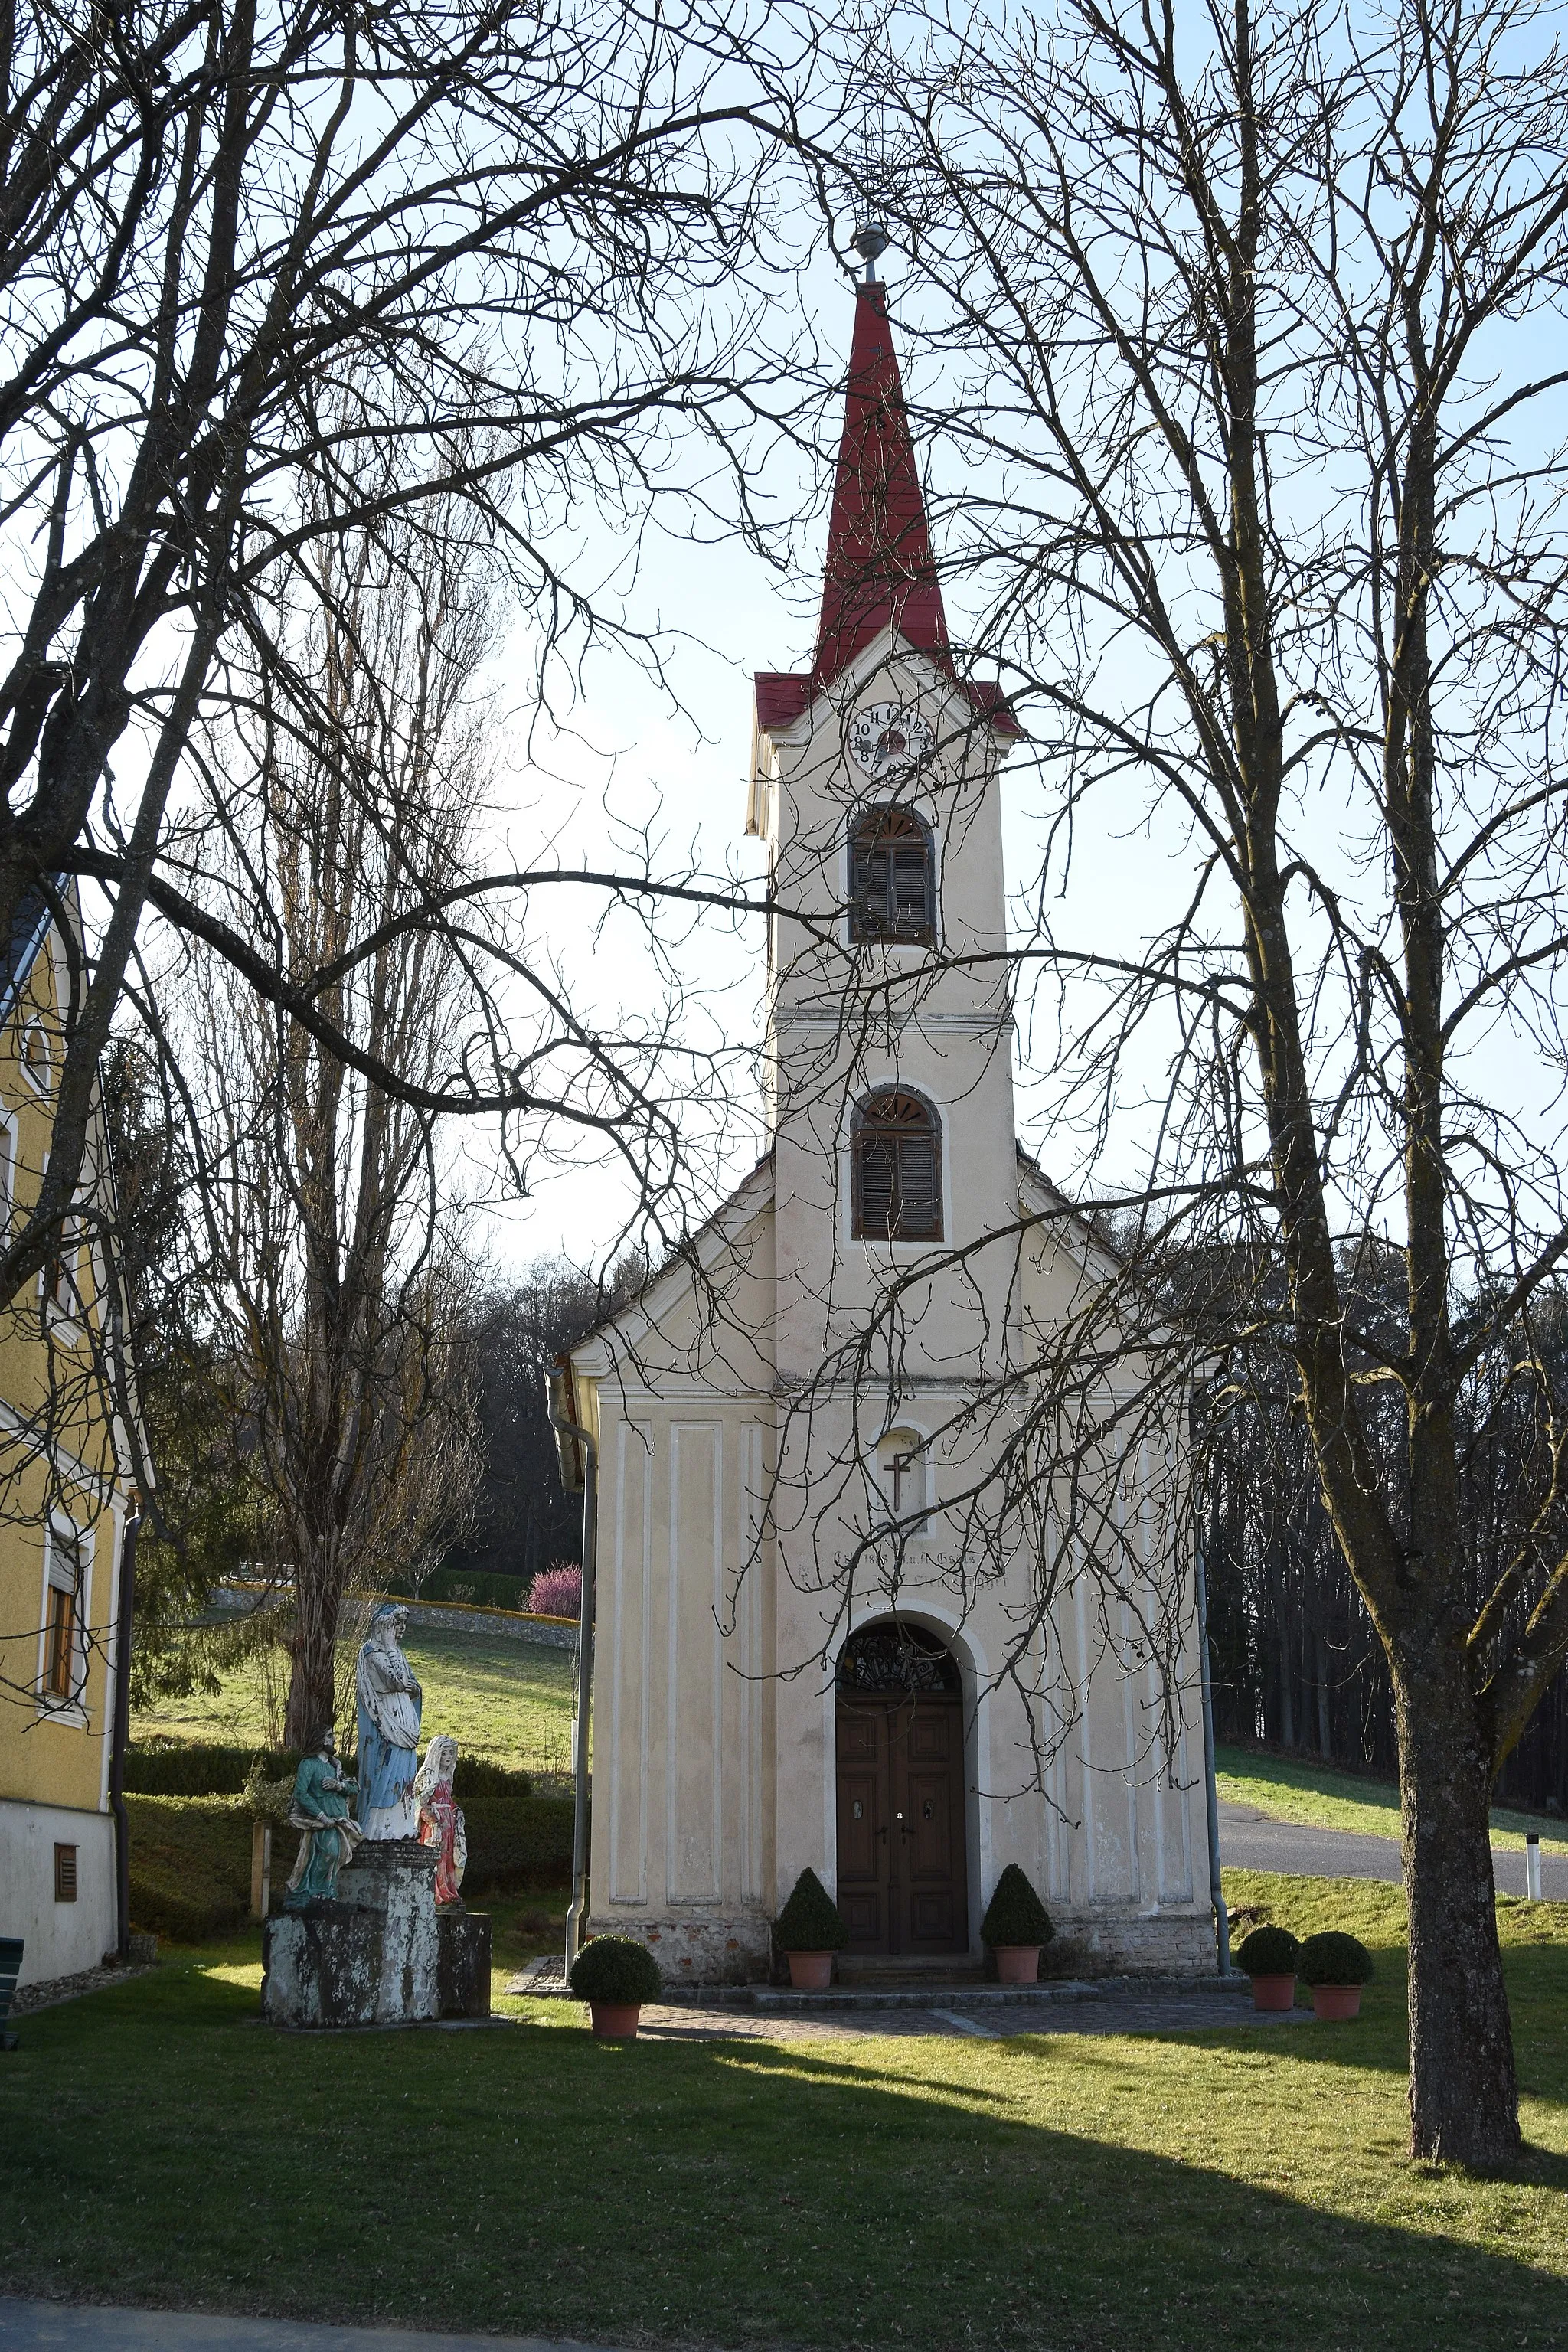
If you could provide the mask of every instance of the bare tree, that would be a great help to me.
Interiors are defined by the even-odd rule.
[[[952,507],[980,640],[1004,654],[1047,792],[1050,842],[1017,963],[1058,1157],[1072,1134],[1117,1221],[1123,1254],[1059,1328],[1036,1333],[1040,1406],[1006,1389],[1043,1452],[1125,1451],[1141,1423],[1213,1425],[1247,1399],[1260,1341],[1288,1365],[1324,1509],[1384,1647],[1397,1723],[1410,1928],[1411,2144],[1416,2154],[1491,2164],[1519,2147],[1514,2067],[1494,1913],[1488,1811],[1492,1779],[1568,1652],[1568,1558],[1525,1542],[1473,1605],[1459,1499],[1461,1433],[1474,1384],[1534,1344],[1532,1318],[1568,1252],[1561,1170],[1564,579],[1559,331],[1568,261],[1568,74],[1548,13],[1517,1],[1405,0],[1381,13],[1214,1],[1198,14],[1063,0],[1048,22],[1006,12],[962,29],[933,19],[923,63],[881,79],[894,209],[944,385],[926,421],[961,467]],[[1170,852],[1168,918],[1153,935],[1074,939],[1054,900],[1087,826],[1127,828],[1130,806]],[[1402,1269],[1398,1314],[1373,1318],[1346,1271],[1385,1240]],[[1562,1437],[1554,1425],[1536,1532],[1554,1522]],[[1151,1087],[1137,1149],[1118,1144],[1121,1104]],[[882,1308],[884,1356],[913,1306],[893,1292]],[[1520,1067],[1541,1073],[1542,1101],[1521,1109]],[[1088,1512],[1074,1537],[1116,1565]]]
[[[462,1213],[429,1111],[354,1072],[341,1053],[249,991],[221,957],[198,949],[183,973],[137,994],[183,1091],[199,1163],[200,1233],[222,1339],[209,1360],[235,1425],[247,1431],[265,1494],[270,1567],[290,1600],[292,1669],[284,1731],[296,1747],[332,1714],[340,1609],[351,1576],[373,1591],[395,1572],[417,1578],[461,1530],[482,1465],[463,1337],[473,1281],[465,1265]],[[254,909],[258,952],[281,971],[319,973],[340,963],[345,947],[462,874],[487,791],[486,709],[474,680],[492,640],[489,584],[447,501],[421,523],[317,543],[320,585],[286,642],[295,673],[314,677],[331,723],[321,734],[270,724],[266,680],[258,681],[260,796],[239,798],[228,841],[228,905]],[[464,963],[453,941],[416,931],[350,965],[320,996],[334,1033],[413,1093],[427,1092],[443,1055]],[[165,1025],[158,1006],[172,999],[184,1010]]]
[[[567,524],[597,511],[627,543],[659,486],[718,495],[678,457],[689,433],[721,448],[737,406],[734,341],[709,296],[759,250],[752,179],[766,124],[746,55],[758,25],[705,3],[647,14],[616,0],[494,0],[445,14],[397,4],[365,16],[310,0],[211,7],[144,0],[107,18],[86,0],[48,1],[5,21],[0,168],[0,465],[11,590],[0,710],[0,938],[31,891],[57,899],[70,875],[100,883],[107,909],[75,963],[48,1170],[0,1252],[0,1296],[13,1297],[49,1258],[79,1186],[96,1060],[107,1043],[146,909],[203,940],[325,1050],[349,1052],[332,1020],[331,988],[372,944],[343,939],[334,976],[274,963],[247,919],[226,919],[202,886],[228,814],[204,802],[217,759],[200,740],[260,677],[309,726],[312,681],[289,667],[289,615],[331,577],[315,552],[342,532],[458,498],[504,549],[545,647],[616,617],[574,585]],[[637,1127],[636,1079],[594,1093],[605,1066],[544,1071],[510,1050],[491,1006],[479,1003],[425,1085],[420,1106]],[[395,1071],[360,1040],[355,1066],[395,1092]],[[407,913],[428,929],[445,909]]]

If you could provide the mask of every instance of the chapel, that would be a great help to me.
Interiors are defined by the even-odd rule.
[[[1003,765],[1022,732],[1000,689],[966,677],[951,645],[887,302],[871,258],[858,286],[816,650],[807,668],[757,675],[747,830],[766,843],[770,880],[765,1056],[770,1149],[692,1244],[571,1353],[574,1417],[595,1434],[598,1454],[590,1930],[646,1940],[668,1979],[744,1981],[768,1972],[771,1921],[808,1864],[838,1902],[852,1959],[919,1968],[973,1966],[985,1903],[1006,1864],[1021,1864],[1065,1936],[1101,1966],[1196,1972],[1215,1966],[1194,1577],[1169,1460],[1111,1472],[1100,1518],[1116,1528],[1121,1568],[1074,1570],[1054,1463],[1029,1415],[1028,1367],[1107,1271],[1108,1244],[1017,1145],[1001,811]]]

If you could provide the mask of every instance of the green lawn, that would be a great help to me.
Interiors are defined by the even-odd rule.
[[[13,2148],[0,2281],[14,2291],[682,2344],[1046,2352],[1426,2352],[1436,2346],[1563,2344],[1568,2334],[1568,1906],[1500,1905],[1531,2151],[1513,2178],[1482,2182],[1405,2161],[1400,1890],[1236,1873],[1226,1881],[1234,1906],[1305,1928],[1331,1921],[1358,1927],[1376,1948],[1380,1972],[1358,2024],[1172,2036],[595,2044],[566,2004],[506,2002],[517,2024],[489,2031],[287,2037],[256,2021],[256,1945],[171,1955],[155,1975],[23,2021],[23,2049],[0,2068]],[[543,1909],[503,1923],[508,1958],[559,1926]]]
[[[1216,1783],[1220,1800],[1248,1805],[1266,1818],[1395,1838],[1399,1835],[1399,1798],[1395,1784],[1365,1778],[1305,1759],[1285,1758],[1256,1750],[1221,1745],[1216,1748]],[[1526,1829],[1539,1832],[1543,1851],[1568,1852],[1568,1829],[1550,1827],[1548,1818],[1495,1807],[1490,1815],[1495,1844],[1522,1852]]]
[[[454,1733],[462,1749],[507,1766],[547,1774],[570,1769],[571,1727],[574,1711],[574,1663],[570,1653],[478,1633],[415,1628],[405,1646],[423,1688],[423,1732],[426,1738],[441,1729]],[[270,1720],[261,1664],[254,1661],[226,1677],[216,1697],[195,1696],[133,1714],[131,1736],[139,1742],[152,1737],[268,1746],[280,1742],[280,1726]]]

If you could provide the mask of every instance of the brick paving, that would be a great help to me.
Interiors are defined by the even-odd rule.
[[[741,2039],[788,2042],[863,2036],[968,2038],[1014,2038],[1023,2035],[1163,2034],[1275,2027],[1315,2021],[1308,2007],[1286,2012],[1255,2012],[1247,1990],[1121,1979],[1097,1985],[1051,1988],[1042,1995],[1009,1999],[993,1986],[961,1985],[901,1994],[897,2004],[861,1994],[829,1995],[817,2001],[757,1989],[737,1988],[703,2001],[645,2005],[638,2030],[649,2039],[680,2041]],[[504,1989],[514,1997],[563,1997],[559,1969],[543,1976],[520,1973]]]

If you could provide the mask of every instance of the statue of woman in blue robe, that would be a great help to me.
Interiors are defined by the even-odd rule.
[[[356,1663],[359,1794],[358,1822],[368,1840],[415,1839],[419,1832],[414,1789],[420,1730],[422,1693],[401,1645],[408,1622],[406,1608],[388,1602],[376,1610]]]

